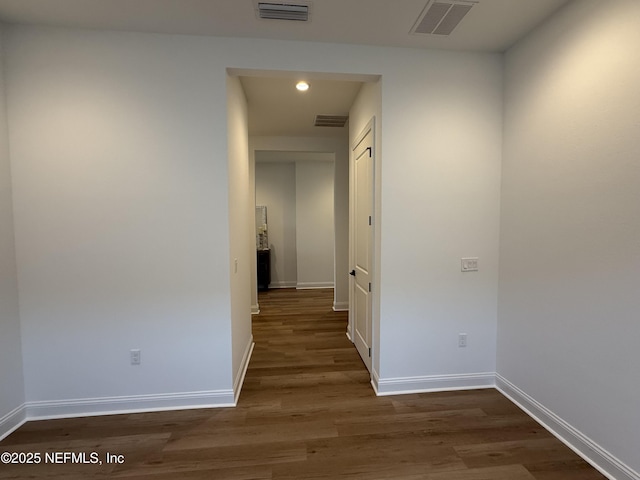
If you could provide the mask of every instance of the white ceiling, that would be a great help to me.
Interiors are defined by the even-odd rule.
[[[257,19],[254,0],[0,0],[0,21],[7,23],[33,24],[81,28],[163,33],[264,38],[388,46],[495,52],[505,51],[569,0],[479,0],[450,36],[414,35],[409,33],[429,0],[311,0],[311,21],[307,23]],[[253,135],[334,136],[346,134],[346,128],[313,127],[315,114],[347,114],[360,87],[361,82],[330,79],[310,78],[311,89],[303,95],[294,89],[296,75],[275,77],[267,75],[262,77],[240,76],[249,102],[249,132]]]
[[[505,50],[568,0],[480,0],[449,37],[414,35],[408,34],[428,0],[312,0],[312,17],[309,23],[257,19],[253,0],[0,0],[0,19],[7,23],[23,23],[147,32],[282,39],[358,44],[500,52]]]
[[[249,104],[249,131],[251,135],[266,136],[289,136],[293,134],[297,136],[339,136],[348,134],[348,126],[343,128],[314,126],[315,115],[347,115],[361,87],[362,82],[319,79],[308,76],[293,76],[289,78],[273,77],[240,77]],[[311,85],[307,92],[296,91],[295,84],[304,78]]]

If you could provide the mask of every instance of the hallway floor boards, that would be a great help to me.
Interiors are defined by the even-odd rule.
[[[454,480],[601,480],[605,478],[494,389],[382,397],[376,397],[369,382],[369,376],[353,345],[346,338],[347,313],[331,311],[332,290],[272,290],[259,294],[261,313],[253,318],[255,347],[237,408],[190,410],[29,422],[0,443],[0,452],[98,452],[102,459],[107,452],[124,455],[125,464],[81,465],[0,465],[0,479],[79,479],[118,478],[156,480],[228,479],[233,480],[355,479]]]

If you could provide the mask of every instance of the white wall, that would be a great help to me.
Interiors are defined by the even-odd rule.
[[[334,287],[334,192],[333,186],[334,180],[334,162],[301,161],[296,163],[296,247],[298,259],[297,264],[297,288]]]
[[[506,57],[505,125],[498,351],[498,371],[501,376],[552,413],[563,419],[589,439],[637,471],[634,477],[610,469],[619,478],[640,478],[640,432],[638,363],[640,258],[640,96],[637,89],[640,84],[640,3],[634,0],[608,1],[586,0],[569,4],[541,28],[509,51]],[[602,456],[602,450],[582,448],[589,455]]]
[[[227,82],[229,187],[229,250],[231,298],[232,344],[234,391],[236,400],[239,394],[253,344],[251,329],[251,277],[252,259],[255,255],[254,226],[254,209],[251,192],[253,185],[250,181],[249,161],[247,101],[239,79],[236,77],[228,76]]]
[[[334,166],[333,162],[306,160],[286,162],[257,162],[256,167],[256,197],[257,205],[266,205],[269,228],[269,243],[271,247],[271,286],[275,288],[282,287],[304,288],[315,287],[332,287],[334,283],[334,200],[333,196]]]
[[[123,409],[227,403],[233,402],[229,250],[229,199],[227,149],[226,70],[210,60],[209,42],[197,38],[15,27],[8,30],[6,58],[15,219],[26,392],[31,415],[61,414]],[[141,348],[142,365],[129,365],[129,349]]]
[[[256,205],[262,205],[267,206],[268,229],[268,236],[271,249],[271,286],[277,288],[282,287],[295,288],[297,284],[296,218],[296,168],[294,162],[275,162],[263,163],[257,162],[256,167]]]
[[[492,384],[495,367],[502,120],[501,56],[399,50],[390,55],[394,71],[384,71],[382,78],[382,134],[380,151],[379,232],[380,258],[378,264],[380,307],[380,389],[384,391],[488,385]],[[460,273],[460,257],[479,257],[479,272]],[[460,349],[457,345],[458,333],[468,333],[468,348]]]
[[[12,205],[11,175],[5,103],[4,64],[2,26],[0,24],[0,227],[0,387],[0,438],[7,432],[19,424],[24,418],[25,413],[21,408],[25,401],[23,375],[22,354],[15,252]]]
[[[334,158],[334,180],[333,184],[334,194],[334,233],[335,237],[334,246],[335,265],[334,272],[334,300],[333,309],[338,310],[348,310],[349,306],[349,241],[349,149],[348,136],[343,139],[337,139]]]
[[[137,396],[175,394],[180,401],[219,403],[228,400],[233,382],[229,225],[229,177],[227,155],[227,68],[381,75],[383,125],[381,143],[379,282],[380,302],[380,376],[406,390],[408,378],[430,379],[435,376],[495,371],[498,202],[501,135],[501,59],[496,55],[299,42],[104,32],[13,26],[8,29],[6,73],[12,156],[16,240],[27,399],[35,412],[82,409],[66,400],[118,397],[143,401]],[[479,255],[481,272],[471,275],[459,274],[460,256]],[[129,366],[128,350],[141,347],[143,365]],[[457,348],[457,332],[469,333],[469,346],[464,352]]]

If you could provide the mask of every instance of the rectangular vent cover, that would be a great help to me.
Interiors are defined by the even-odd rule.
[[[309,21],[309,5],[303,4],[296,4],[272,2],[257,2],[257,9],[258,17],[264,19],[284,20],[293,21]]]
[[[428,35],[432,34],[445,36],[450,35],[475,4],[479,2],[473,0],[463,1],[446,1],[434,0],[427,3],[411,31],[411,33]]]
[[[344,127],[347,122],[349,117],[345,115],[316,115],[314,125],[318,127]]]

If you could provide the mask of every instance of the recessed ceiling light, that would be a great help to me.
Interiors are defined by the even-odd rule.
[[[296,84],[296,86],[297,90],[302,91],[307,91],[310,87],[308,83],[303,81],[301,81]]]

